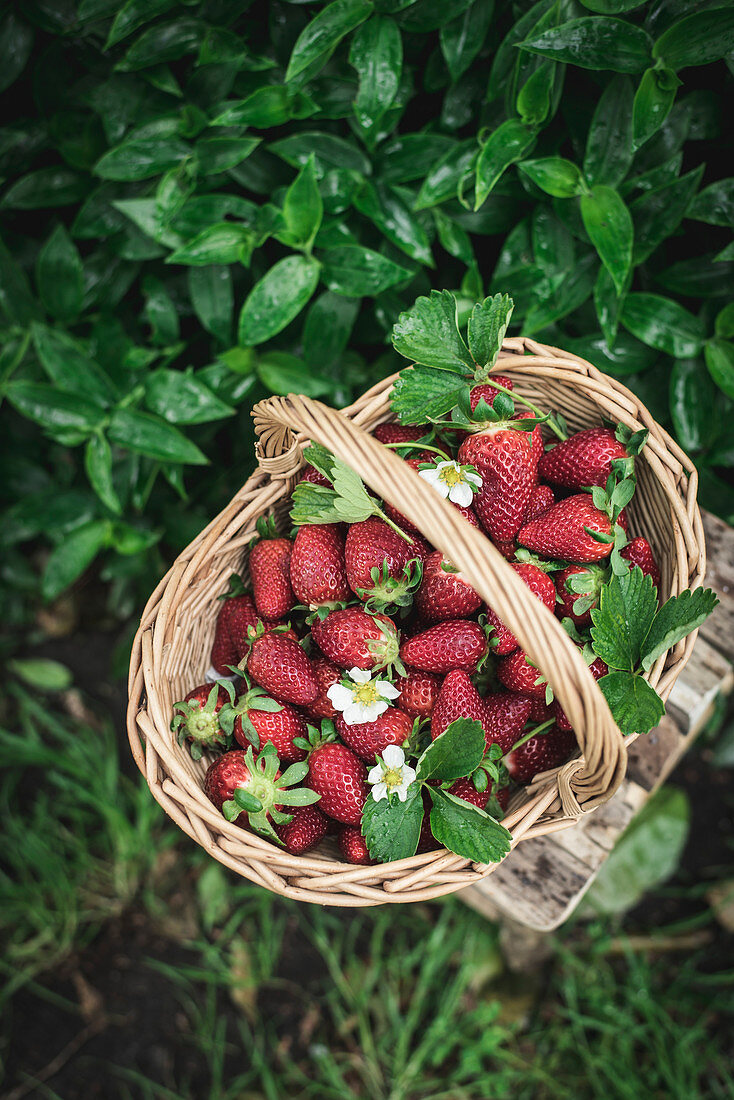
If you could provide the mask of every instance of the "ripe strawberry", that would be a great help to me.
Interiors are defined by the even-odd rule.
[[[556,611],[559,618],[569,617],[578,628],[588,627],[591,621],[590,610],[598,605],[600,589],[607,577],[607,569],[594,565],[572,565],[554,574],[554,578],[559,601]],[[569,586],[569,579],[576,576],[584,581],[583,591],[572,590]],[[576,612],[574,608],[578,601],[585,601],[580,606],[583,610]],[[575,581],[573,586],[578,587],[579,583]]]
[[[211,653],[211,664],[220,675],[229,675],[231,666],[236,666],[243,655],[243,647],[249,625],[255,627],[261,618],[256,609],[252,597],[246,593],[238,596],[228,597],[222,601],[216,623],[214,640]]]
[[[359,826],[346,826],[338,832],[337,842],[342,853],[347,861],[352,864],[373,865],[376,861],[370,857],[365,839],[362,835]]]
[[[443,621],[468,617],[474,613],[482,603],[481,599],[450,562],[444,559],[441,551],[435,551],[426,558],[423,569],[423,579],[415,598],[415,606],[418,613],[427,621]]]
[[[617,440],[613,431],[602,427],[593,427],[574,434],[569,439],[559,442],[540,459],[537,474],[543,479],[566,488],[579,489],[594,486],[604,486],[611,471],[612,460],[627,458],[626,446]]]
[[[473,387],[470,392],[470,401],[471,411],[475,410],[480,400],[484,400],[487,404],[491,406],[495,398],[500,391],[495,384],[493,386],[493,381],[508,390],[512,391],[514,387],[513,381],[506,376],[498,375],[494,375],[491,380],[485,383],[481,383]]]
[[[287,636],[278,628],[250,639],[250,651],[244,659],[249,677],[282,702],[292,703],[298,706],[307,706],[315,701],[319,694],[320,687],[309,658],[296,640]]]
[[[531,442],[531,454],[532,460],[536,467],[544,453],[544,446],[540,426],[536,425],[529,434]],[[514,415],[513,420],[518,420],[535,419],[535,414],[529,410],[524,410]]]
[[[539,484],[533,488],[523,520],[523,525],[527,523],[541,515],[551,507],[555,502],[555,496],[552,489],[548,486]]]
[[[431,721],[431,736],[433,741],[444,732],[452,722],[460,718],[468,718],[480,722],[484,730],[487,748],[493,743],[499,744],[504,752],[514,744],[528,719],[531,706],[530,699],[502,692],[482,698],[467,674],[456,669],[446,676],[438,696]]]
[[[485,809],[490,796],[492,783],[488,783],[487,789],[482,792],[478,791],[472,782],[470,778],[460,778],[453,783],[448,789],[449,793],[470,803],[480,809]]]
[[[543,570],[534,565],[527,563],[512,563],[512,567],[534,594],[551,612],[554,608],[556,601],[556,590],[552,580]],[[494,627],[494,634],[489,638],[495,655],[502,656],[512,652],[519,644],[516,638],[502,622],[495,612],[487,608],[487,622]]]
[[[473,672],[487,652],[487,640],[484,632],[478,624],[467,620],[457,620],[438,623],[406,640],[400,648],[400,657],[408,665],[428,672],[445,673],[455,669]]]
[[[650,544],[644,537],[638,536],[630,541],[621,551],[621,556],[630,562],[631,567],[639,566],[644,574],[651,576],[654,586],[659,589],[661,580],[660,570],[654,557]]]
[[[433,711],[442,681],[439,675],[418,670],[409,670],[407,677],[397,680],[396,684],[401,693],[396,702],[397,707],[412,717],[430,717]]]
[[[495,542],[495,546],[505,559],[511,562],[514,560],[517,548],[514,540],[510,540],[508,541],[499,541]]]
[[[305,760],[306,752],[292,743],[294,738],[306,736],[306,725],[304,719],[293,707],[270,698],[260,688],[253,688],[237,701],[232,709],[234,717],[233,732],[238,743],[245,749],[252,743],[258,749],[269,741],[273,744],[280,760],[288,763]]]
[[[349,526],[345,546],[346,574],[349,588],[363,600],[380,601],[379,609],[395,602],[398,606],[407,606],[411,602],[408,596],[420,575],[415,568],[415,561],[423,561],[427,554],[427,543],[419,536],[408,536],[409,542],[405,539],[379,517],[372,517]]]
[[[542,672],[529,662],[523,650],[519,649],[500,659],[497,666],[497,675],[500,681],[508,690],[532,697],[539,698],[545,698],[547,682]]]
[[[567,731],[571,730],[572,726],[558,700],[555,698],[551,704],[550,711],[555,718],[557,726],[560,730]],[[597,681],[607,674],[609,670],[607,665],[601,658],[597,657],[588,667],[594,679]]]
[[[318,800],[315,793],[305,788],[288,790],[307,770],[304,764],[294,764],[281,776],[278,757],[271,743],[266,745],[256,758],[250,745],[246,751],[234,750],[226,753],[211,765],[205,776],[204,791],[228,821],[241,825],[247,824],[257,832],[277,840],[277,835],[273,826],[286,824],[291,820],[290,815],[283,812],[283,804],[305,806]]]
[[[199,760],[205,750],[220,750],[226,747],[229,736],[220,723],[220,714],[224,705],[229,701],[228,692],[219,684],[204,684],[191,690],[182,701],[174,703],[174,715],[170,728],[177,733],[177,741],[182,746],[188,740],[192,759]]]
[[[458,455],[458,462],[475,466],[483,479],[483,486],[474,496],[473,506],[482,526],[493,541],[509,541],[518,533],[536,479],[535,466],[532,455],[532,441],[528,433],[509,428],[510,421],[501,421],[494,425],[469,436],[460,444]]]
[[[276,832],[288,852],[295,855],[301,855],[311,849],[325,837],[329,830],[329,820],[316,805],[309,805],[302,807],[297,807],[292,810],[292,821],[276,827]]]
[[[325,814],[345,824],[359,826],[362,812],[368,793],[366,781],[367,770],[363,762],[346,746],[331,741],[319,746],[312,751],[309,758],[309,773],[307,781],[309,787],[321,796],[319,807]]]
[[[567,760],[577,745],[575,737],[572,732],[553,727],[546,732],[531,739],[508,755],[505,762],[512,778],[517,782],[522,783],[529,781],[537,774],[558,766]]]
[[[314,467],[309,464],[299,478],[299,482],[306,482],[318,485],[329,487],[331,484],[325,476]]]
[[[281,619],[292,609],[296,602],[290,582],[290,561],[293,544],[288,538],[271,537],[272,526],[266,522],[258,524],[258,529],[266,534],[251,549],[249,559],[249,568],[253,591],[254,602],[261,617],[272,620]]]
[[[312,669],[319,684],[319,696],[305,708],[307,714],[314,719],[328,718],[333,719],[337,713],[327,694],[330,687],[339,682],[343,674],[342,669],[327,658],[315,654],[311,659]]]
[[[553,716],[553,712],[550,705],[547,704],[544,695],[542,698],[538,697],[531,697],[531,707],[528,717],[528,721],[533,725],[541,724]]]
[[[374,764],[376,754],[382,754],[388,745],[402,745],[411,735],[413,728],[413,720],[407,713],[394,707],[390,707],[374,721],[348,726],[341,715],[338,715],[335,723],[337,731],[343,742],[367,763]]]
[[[593,562],[609,556],[613,544],[598,541],[587,532],[586,527],[608,536],[611,532],[611,524],[606,514],[595,507],[590,495],[582,493],[560,500],[540,516],[521,527],[516,539],[520,544],[530,550],[545,557],[565,559],[573,563],[584,563]]]
[[[319,606],[347,601],[351,596],[347,582],[344,552],[345,541],[339,524],[314,524],[300,526],[295,539],[290,560],[290,582],[295,596],[299,602],[313,609]]]
[[[376,427],[373,434],[378,441],[384,444],[411,442],[418,440],[430,431],[430,426],[412,426],[395,423],[383,423]]]
[[[312,626],[312,638],[323,653],[342,668],[381,669],[398,660],[399,646],[399,635],[392,620],[381,614],[372,615],[360,608],[350,607],[331,611],[322,619],[315,621]]]
[[[206,773],[204,783],[204,790],[207,796],[220,812],[225,802],[232,800],[236,789],[246,787],[252,779],[251,773],[245,761],[245,752],[239,748],[225,753],[214,761],[209,767]],[[239,825],[246,825],[246,815],[243,811],[234,822]]]

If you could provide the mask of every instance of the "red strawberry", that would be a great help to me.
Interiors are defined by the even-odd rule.
[[[373,865],[376,861],[370,857],[366,842],[358,826],[347,826],[340,830],[337,839],[339,847],[346,860],[352,864]]]
[[[517,541],[526,548],[545,557],[565,559],[573,563],[592,563],[610,555],[612,543],[598,541],[586,532],[586,527],[608,536],[611,532],[611,524],[606,514],[595,507],[590,495],[582,493],[560,500],[540,516],[526,524],[518,532]]]
[[[329,830],[329,820],[316,805],[306,805],[308,806],[292,808],[292,821],[276,827],[276,832],[288,852],[295,855],[301,855],[315,846],[322,839],[326,836]]]
[[[273,744],[280,760],[288,763],[305,760],[306,752],[292,743],[295,737],[305,738],[307,733],[305,720],[293,707],[270,698],[257,688],[253,688],[232,707],[234,715],[233,734],[243,749],[254,743],[258,749],[269,741]]]
[[[528,717],[528,721],[533,725],[541,724],[554,716],[550,705],[546,704],[544,695],[542,698],[538,697],[531,697],[531,707]]]
[[[252,598],[248,593],[233,597],[227,597],[222,601],[216,623],[214,640],[211,653],[211,663],[217,672],[223,675],[229,674],[231,666],[236,666],[243,655],[243,645],[249,625],[255,627],[261,618],[256,609]]]
[[[342,676],[342,669],[327,658],[315,654],[311,659],[311,666],[319,684],[319,696],[305,708],[307,714],[311,717],[317,719],[326,718],[333,719],[337,713],[327,694],[330,687],[339,682]]]
[[[322,619],[315,621],[312,626],[312,635],[315,642],[324,654],[342,668],[381,669],[397,661],[399,650],[399,635],[392,620],[381,614],[372,615],[360,608],[350,607],[331,611]]]
[[[613,431],[602,427],[593,427],[572,435],[569,439],[559,442],[540,459],[538,470],[539,477],[566,488],[578,489],[594,486],[604,486],[611,471],[612,460],[627,458],[626,446],[617,440]]]
[[[306,482],[327,487],[331,487],[329,480],[313,466],[307,465],[304,471],[299,478],[299,482]]]
[[[182,745],[187,740],[190,744],[190,751],[193,759],[200,759],[204,750],[222,750],[227,744],[228,736],[220,723],[220,712],[229,699],[227,692],[222,686],[210,683],[193,688],[182,701],[174,703],[174,716],[170,728],[177,732],[178,743]]]
[[[544,453],[544,446],[540,426],[536,424],[534,428],[529,432],[531,443],[531,452],[532,460],[536,467]],[[529,410],[524,410],[514,415],[513,420],[518,420],[535,419],[535,414]]]
[[[500,391],[493,383],[493,381],[508,390],[512,391],[514,387],[513,381],[506,376],[498,375],[494,375],[490,381],[473,386],[470,393],[470,401],[471,411],[475,410],[480,400],[484,400],[487,404],[491,406],[495,398]]]
[[[526,512],[523,518],[523,525],[527,523],[541,515],[551,507],[555,502],[555,496],[552,489],[546,485],[536,485],[533,489],[531,493]]]
[[[412,717],[429,717],[433,711],[442,681],[439,675],[419,670],[410,670],[407,676],[397,681],[396,685],[401,693],[396,702],[397,707]]]
[[[295,596],[299,602],[314,609],[319,606],[347,601],[351,596],[347,582],[344,552],[345,541],[339,524],[314,524],[300,526],[295,539],[290,560],[290,582]]]
[[[296,640],[277,629],[251,639],[249,652],[245,659],[247,672],[253,681],[275,696],[278,701],[292,703],[298,706],[307,706],[316,700],[320,692],[320,687],[309,658]]]
[[[574,733],[553,727],[544,733],[532,738],[507,756],[506,764],[512,778],[519,783],[527,782],[537,774],[558,766],[567,760],[577,746]]]
[[[560,730],[567,731],[571,730],[572,726],[558,700],[555,698],[551,704],[550,711],[555,718],[557,725]],[[594,679],[597,681],[607,674],[609,670],[607,665],[601,658],[597,657],[588,667]]]
[[[588,626],[591,621],[590,610],[598,605],[598,601],[600,589],[607,577],[607,570],[595,565],[572,565],[554,574],[554,578],[557,592],[560,602],[555,610],[560,618],[569,617],[579,629]],[[568,587],[570,577],[578,577],[584,580],[583,591],[575,591]],[[579,600],[592,600],[586,609],[578,613],[574,611],[574,607]]]
[[[408,665],[428,672],[445,673],[455,669],[473,672],[481,659],[487,652],[487,641],[483,629],[476,623],[464,619],[438,623],[406,640],[400,648],[400,657]]]
[[[384,423],[377,426],[374,431],[374,436],[380,443],[387,444],[413,442],[419,439],[430,431],[430,426],[412,426],[395,423]]]
[[[534,594],[550,611],[554,610],[556,599],[556,589],[551,579],[543,570],[536,566],[528,563],[512,563],[512,567]],[[494,654],[500,656],[505,655],[517,648],[519,643],[515,637],[501,621],[494,611],[487,608],[487,622],[495,628],[490,640]]]
[[[283,804],[295,803],[308,805],[317,800],[314,793],[304,788],[294,791],[287,790],[296,780],[296,776],[281,775],[278,758],[272,745],[267,743],[256,759],[251,745],[246,751],[234,750],[226,753],[212,764],[206,773],[204,785],[205,793],[229,821],[241,825],[247,824],[259,833],[278,840],[273,825],[283,825],[290,821],[290,815],[283,813]]]
[[[495,546],[505,559],[512,562],[515,557],[517,548],[514,540],[510,540],[508,541],[499,541],[495,542]]]
[[[290,583],[290,561],[293,544],[288,538],[264,537],[251,548],[249,559],[249,568],[255,604],[260,615],[266,619],[276,620],[284,617],[292,608],[296,602]],[[261,525],[261,529],[269,532],[271,528]]]
[[[330,817],[349,825],[360,825],[363,807],[368,794],[366,780],[367,770],[363,762],[346,746],[330,741],[314,749],[309,756],[309,774],[306,783],[321,796],[319,808]]]
[[[245,752],[239,748],[225,753],[214,761],[209,767],[206,773],[204,783],[204,790],[207,796],[220,811],[225,802],[232,800],[236,788],[245,787],[251,782],[252,775],[245,761]],[[239,825],[245,825],[247,817],[243,811],[234,822]]]
[[[628,533],[629,522],[626,508],[623,508],[619,514],[616,521],[621,527],[625,533]]]
[[[501,692],[482,698],[467,674],[459,669],[447,674],[438,696],[431,721],[431,734],[433,741],[444,732],[452,722],[462,717],[479,721],[484,729],[487,747],[495,742],[506,752],[517,740],[528,718],[531,707],[530,699]]]
[[[376,754],[382,754],[388,745],[402,745],[411,735],[413,727],[413,720],[407,713],[394,707],[390,707],[375,720],[350,726],[346,724],[342,715],[336,717],[336,729],[343,742],[362,759],[370,764],[374,764]]]
[[[441,551],[434,551],[425,560],[423,571],[423,579],[415,598],[415,606],[418,613],[427,621],[443,621],[468,617],[476,611],[481,604],[481,599],[450,562],[443,558]]]
[[[349,588],[363,600],[378,599],[385,605],[395,602],[402,606],[401,598],[412,588],[411,577],[415,577],[415,568],[408,565],[417,559],[422,562],[427,555],[427,543],[419,536],[409,536],[405,539],[379,517],[371,517],[349,527],[345,546],[346,574]]]
[[[501,658],[497,666],[497,674],[500,681],[508,690],[537,698],[545,698],[547,683],[543,673],[536,667],[529,662],[523,650],[518,649],[507,656]]]
[[[630,541],[621,551],[621,556],[631,563],[632,567],[639,566],[644,574],[651,577],[656,588],[660,588],[661,577],[660,570],[654,557],[651,546],[645,538],[638,536]]]
[[[475,466],[483,479],[483,486],[474,496],[474,509],[483,527],[493,541],[508,541],[515,537],[521,524],[533,488],[536,482],[535,466],[532,455],[532,441],[528,433],[508,428],[509,420],[468,436],[459,446],[458,462]]]
[[[490,796],[492,783],[488,783],[487,789],[482,792],[478,791],[472,782],[470,778],[460,778],[453,783],[448,789],[449,793],[470,803],[480,809],[485,809]]]

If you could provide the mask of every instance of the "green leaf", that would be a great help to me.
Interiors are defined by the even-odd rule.
[[[422,365],[402,370],[394,386],[391,397],[391,408],[401,423],[414,424],[422,424],[434,419],[441,419],[457,405],[464,395],[468,401],[469,387],[466,379],[446,370],[437,370]]]
[[[523,328],[525,334],[532,334],[559,320],[578,309],[590,296],[593,290],[596,267],[598,262],[595,254],[590,252],[580,260],[550,296],[543,299],[528,311]]]
[[[258,359],[256,368],[258,377],[264,386],[273,393],[281,394],[296,393],[311,396],[319,396],[333,391],[334,382],[309,368],[303,361],[285,352],[270,351]]]
[[[39,323],[32,323],[31,330],[33,343],[38,359],[49,378],[62,390],[77,394],[102,406],[106,406],[113,402],[117,396],[115,388],[110,379],[98,364],[88,356],[83,346],[59,329],[53,329]]]
[[[618,294],[623,292],[631,266],[633,238],[633,223],[628,208],[616,190],[604,185],[595,185],[590,193],[581,195],[581,212],[584,226],[605,267],[610,273]]]
[[[665,709],[661,699],[654,690],[641,676],[630,672],[614,671],[603,677],[597,682],[606,700],[615,722],[624,736],[632,734],[645,734],[657,726],[665,713]]]
[[[0,207],[8,209],[31,210],[75,205],[85,197],[90,188],[88,180],[81,174],[64,167],[53,167],[40,169],[22,176],[13,183],[5,193],[0,203]]]
[[[658,611],[644,640],[642,651],[642,668],[648,672],[657,659],[693,631],[700,627],[718,604],[719,600],[711,589],[700,589],[686,590],[676,597],[671,597]]]
[[[601,589],[599,607],[591,611],[592,622],[591,635],[594,652],[606,662],[610,669],[633,670],[639,665],[643,642],[654,619],[657,608],[657,598],[651,577],[644,575],[639,567],[635,567],[622,576],[613,575]]]
[[[63,226],[59,224],[40,251],[37,266],[37,279],[40,296],[47,311],[60,320],[69,321],[74,319],[81,310],[83,298],[83,287],[82,264],[78,251]]]
[[[704,348],[705,361],[710,375],[720,390],[730,398],[734,399],[734,343],[717,338],[708,340]]]
[[[230,267],[212,264],[200,267],[196,266],[190,267],[187,275],[189,294],[194,311],[203,327],[225,345],[231,343],[231,334],[234,299]]]
[[[428,746],[419,759],[416,768],[419,781],[441,784],[467,776],[474,772],[481,762],[485,752],[485,733],[480,722],[461,717],[449,725],[445,731]]]
[[[455,256],[469,267],[474,261],[474,253],[470,237],[467,233],[457,222],[450,218],[439,208],[434,208],[432,212],[440,244],[449,254]]]
[[[534,183],[548,194],[560,198],[567,198],[581,194],[584,188],[583,177],[578,167],[572,162],[560,157],[553,156],[521,162],[517,167]]]
[[[594,70],[611,70],[622,73],[633,73],[643,71],[648,65],[651,57],[652,39],[643,29],[621,20],[602,16],[576,18],[549,29],[536,37],[532,36],[519,44],[520,48],[559,61]]]
[[[344,36],[354,30],[371,15],[373,8],[372,0],[333,0],[316,15],[301,32],[292,50],[286,73],[286,81],[292,80],[317,61],[325,64],[331,53]]]
[[[652,294],[637,292],[628,295],[624,303],[621,316],[622,323],[635,336],[644,343],[677,358],[687,358],[697,355],[702,349],[704,342],[703,324],[700,320],[674,301]]]
[[[346,298],[327,290],[315,300],[308,311],[304,325],[303,338],[303,356],[311,370],[328,371],[339,362],[349,342],[349,338],[359,311],[359,300]]]
[[[122,511],[122,506],[112,480],[112,457],[110,445],[102,432],[98,432],[89,438],[85,450],[85,468],[89,482],[100,501],[116,515],[120,515]]]
[[[633,255],[633,261],[636,266],[648,259],[665,239],[673,234],[682,220],[699,185],[705,167],[701,164],[698,168],[665,186],[642,195],[630,208],[635,228],[635,245]]]
[[[729,339],[734,337],[734,302],[730,302],[720,310],[715,319],[715,330],[716,336],[722,339]]]
[[[723,179],[710,185],[699,193],[687,212],[688,217],[711,224],[729,227],[734,226],[734,177]]]
[[[650,68],[645,71],[635,94],[632,113],[632,132],[634,145],[637,149],[659,130],[672,108],[680,81],[673,70],[668,68]]]
[[[508,830],[479,808],[443,790],[426,787],[433,803],[430,816],[430,825],[433,835],[438,842],[462,857],[483,863],[500,862],[510,851],[511,835]]]
[[[145,402],[149,410],[173,424],[192,424],[207,423],[233,415],[235,410],[217,397],[207,385],[200,381],[192,371],[179,371],[161,368],[148,374],[145,380]]]
[[[441,50],[452,79],[455,83],[469,67],[482,48],[491,22],[494,9],[494,0],[475,0],[466,10],[456,18],[443,24],[439,33]]]
[[[56,386],[34,383],[13,381],[6,385],[6,395],[10,403],[27,418],[39,424],[50,431],[58,429],[71,429],[85,434],[91,432],[101,424],[105,414],[100,405],[84,398],[78,394],[65,392]]]
[[[620,311],[623,295],[618,295],[611,276],[605,267],[601,267],[594,286],[594,302],[598,320],[607,346],[614,346],[617,337]]]
[[[506,295],[497,294],[475,305],[468,322],[468,340],[471,353],[480,370],[474,373],[478,381],[485,381],[495,363],[503,342],[513,312],[514,302]]]
[[[315,524],[341,523],[341,517],[335,506],[336,496],[333,489],[325,486],[317,485],[306,482],[300,482],[295,486],[292,496],[292,504],[290,514],[291,523],[297,526]]]
[[[110,536],[110,523],[105,520],[95,520],[79,527],[64,538],[51,554],[45,566],[41,584],[42,595],[46,601],[53,600],[72,584],[84,572],[94,559],[99,551],[108,544]]]
[[[410,857],[415,854],[418,844],[423,816],[423,805],[418,784],[412,784],[403,803],[394,795],[390,801],[386,798],[376,802],[371,795],[367,798],[362,815],[361,829],[371,856],[382,863]]]
[[[45,691],[66,691],[73,683],[73,675],[70,669],[61,663],[54,660],[39,658],[31,658],[22,660],[13,660],[8,663],[9,670],[30,686]]]
[[[643,6],[646,0],[580,0],[584,7],[597,13],[610,15],[623,13]]]
[[[402,41],[399,27],[395,21],[386,15],[374,14],[360,26],[352,38],[348,60],[359,76],[359,89],[354,102],[354,114],[360,125],[368,130],[377,124],[394,101],[400,85],[403,58]]]
[[[458,143],[439,157],[429,170],[423,181],[414,205],[414,210],[422,210],[441,203],[456,196],[462,183],[471,171],[478,152],[475,140],[468,140]]]
[[[187,54],[198,52],[203,30],[203,24],[198,19],[182,17],[178,19],[157,24],[142,33],[129,48],[116,68],[122,71],[135,71],[163,65],[169,62],[178,60]],[[170,90],[170,81],[164,81],[165,90]]]
[[[255,240],[255,235],[249,227],[230,222],[222,222],[210,226],[195,237],[167,256],[166,263],[206,267],[213,264],[249,263]]]
[[[313,294],[319,279],[319,264],[312,259],[299,256],[289,256],[275,264],[253,287],[245,302],[240,315],[238,340],[241,346],[253,346],[263,343],[284,329],[300,312]]]
[[[216,137],[197,140],[194,150],[200,173],[205,176],[221,173],[237,166],[251,154],[261,143],[261,138],[245,137]]]
[[[175,0],[129,0],[117,12],[104,47],[106,51],[155,18],[175,6]]]
[[[676,70],[691,66],[705,65],[724,57],[734,49],[734,11],[723,6],[712,10],[695,12],[670,26],[656,41],[652,52],[654,58],[663,60],[669,68]]]
[[[200,465],[207,464],[208,460],[196,445],[189,440],[177,429],[158,416],[130,409],[117,408],[112,414],[108,430],[108,435],[111,442],[127,450],[164,462]]]
[[[280,126],[292,119],[308,117],[315,112],[316,106],[308,96],[282,85],[267,85],[257,89],[244,99],[231,104],[212,121],[211,126],[249,126],[258,129],[267,129]]]
[[[361,176],[370,175],[372,168],[370,161],[360,149],[351,142],[332,134],[316,131],[304,131],[292,135],[269,145],[268,149],[294,168],[300,168],[306,165],[310,157],[314,157],[314,165],[317,176],[321,178],[333,169],[343,169]]]
[[[542,125],[546,120],[551,108],[551,99],[556,77],[556,64],[549,61],[541,64],[528,78],[519,90],[516,100],[516,109],[523,123],[530,127],[536,127]]]
[[[413,362],[460,373],[473,373],[475,363],[459,331],[456,299],[450,291],[433,290],[428,297],[420,296],[410,309],[400,314],[392,329],[392,344],[398,353]]]
[[[394,191],[379,182],[373,184],[366,180],[354,198],[354,204],[357,210],[372,221],[392,243],[411,258],[424,265],[433,267],[434,263],[428,237],[419,219]]]
[[[313,154],[286,192],[283,205],[283,215],[288,237],[283,234],[284,242],[294,247],[310,248],[317,233],[323,217],[323,205],[315,174]]]
[[[623,75],[617,75],[610,80],[600,98],[589,129],[583,166],[584,176],[590,185],[601,184],[616,187],[625,179],[633,159],[632,122],[633,88],[630,79]]]
[[[390,287],[410,277],[411,271],[395,263],[379,253],[359,245],[348,245],[328,250],[323,257],[323,281],[332,292],[349,297],[377,296]]]
[[[675,432],[682,447],[691,452],[699,451],[713,443],[718,431],[719,395],[701,359],[676,359],[670,374],[670,412]]]
[[[0,307],[9,322],[14,325],[26,325],[32,320],[40,316],[40,308],[32,294],[28,280],[23,269],[11,256],[0,239]]]
[[[711,253],[672,265],[656,276],[656,282],[666,289],[682,296],[709,298],[734,298],[734,249],[730,262],[721,262],[721,257]]]
[[[13,11],[9,10],[5,13],[0,26],[0,93],[4,91],[13,84],[23,71],[31,53],[34,36],[32,28],[18,17]]]
[[[518,119],[506,119],[488,138],[481,149],[476,166],[476,184],[474,209],[479,210],[507,168],[521,159],[535,140],[535,132]]]
[[[380,178],[387,184],[401,184],[423,179],[436,164],[450,152],[454,151],[459,143],[446,135],[424,131],[413,134],[397,135],[382,147],[382,154],[379,162]],[[465,143],[467,148],[470,143],[473,153],[476,149],[476,142]]]
[[[94,174],[104,179],[120,181],[133,181],[144,180],[158,175],[171,168],[175,167],[191,155],[191,149],[186,143],[175,137],[153,137],[138,139],[130,139],[111,149],[99,159],[93,169]]]

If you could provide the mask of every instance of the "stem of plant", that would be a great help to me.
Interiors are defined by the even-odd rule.
[[[545,722],[532,729],[523,735],[502,757],[503,761],[514,751],[534,737],[546,733],[555,723],[555,719],[550,719]]]
[[[413,538],[399,527],[400,526],[389,518],[382,509],[376,506],[376,514],[407,542],[411,544],[413,543]]]
[[[523,397],[516,392],[510,390],[496,381],[490,374],[487,381],[495,388],[511,397],[514,401],[525,406],[535,413],[540,417],[544,417],[547,415],[543,410],[528,399]],[[563,432],[552,414],[546,422],[561,442],[569,437]]]
[[[385,448],[393,449],[404,448],[430,451],[439,455],[446,461],[450,461],[450,456],[443,450],[437,447],[431,445],[412,442],[404,442],[402,443],[392,443],[384,444]]]

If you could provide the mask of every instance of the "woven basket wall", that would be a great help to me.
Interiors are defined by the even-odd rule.
[[[246,550],[260,514],[273,514],[283,531],[289,529],[288,498],[302,466],[301,449],[310,438],[324,444],[358,471],[368,486],[402,512],[459,567],[473,587],[490,603],[549,681],[575,729],[580,749],[574,758],[515,794],[504,822],[517,842],[566,827],[613,795],[625,773],[627,748],[585,663],[555,617],[539,603],[482,533],[474,529],[406,464],[367,434],[391,418],[389,399],[394,377],[374,387],[341,413],[303,397],[272,398],[254,408],[260,466],[227,507],[179,557],[150,597],[134,642],[129,677],[128,728],[132,752],[155,797],[172,819],[213,856],[247,879],[285,896],[323,904],[356,906],[426,900],[473,885],[496,867],[472,863],[443,849],[373,868],[344,864],[329,840],[314,854],[294,857],[266,840],[225,821],[201,789],[208,759],[195,763],[169,730],[173,703],[203,680],[209,661],[217,613],[232,572],[246,573]],[[495,370],[512,378],[517,392],[544,407],[562,410],[574,431],[608,420],[650,429],[649,439],[637,463],[638,489],[628,511],[631,536],[645,534],[662,568],[661,600],[702,584],[705,568],[703,532],[696,496],[697,475],[691,462],[633,394],[582,359],[526,338],[506,339]],[[665,700],[690,655],[695,633],[659,659],[646,677]]]

